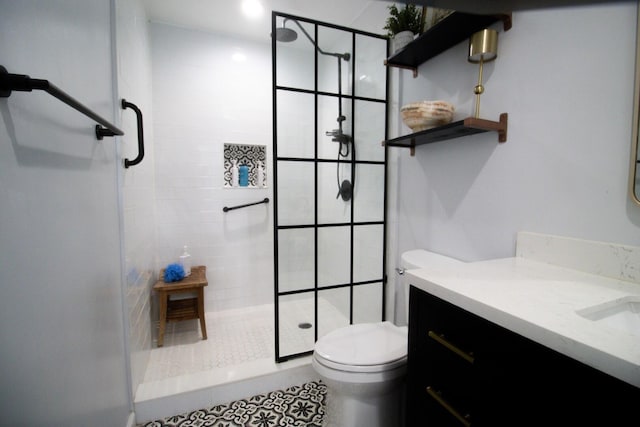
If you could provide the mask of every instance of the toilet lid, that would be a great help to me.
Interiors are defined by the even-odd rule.
[[[334,363],[355,366],[365,366],[384,365],[403,360],[407,357],[407,327],[397,327],[389,321],[385,322],[358,324],[337,329],[320,338],[316,343],[314,349],[315,356]]]

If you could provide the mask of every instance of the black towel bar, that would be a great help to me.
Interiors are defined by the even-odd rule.
[[[132,103],[128,102],[124,99],[121,100],[122,109],[130,108],[133,109],[136,114],[137,120],[138,151],[138,154],[136,158],[132,160],[126,159],[124,161],[124,167],[127,168],[139,164],[142,160],[144,156],[144,146],[143,123],[142,112],[137,106]]]
[[[261,201],[247,204],[240,205],[232,207],[223,207],[223,212],[228,212],[228,211],[242,208],[259,204],[268,203],[269,203],[269,198],[266,198]]]
[[[8,73],[5,67],[0,65],[0,97],[6,98],[10,96],[12,91],[22,91],[43,90],[61,101],[92,119],[98,123],[95,127],[96,139],[101,140],[106,136],[124,135],[124,132],[111,123],[94,112],[66,93],[47,80],[37,79],[33,79],[26,75],[14,74]]]

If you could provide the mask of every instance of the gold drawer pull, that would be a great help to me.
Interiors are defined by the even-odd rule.
[[[466,427],[470,427],[471,423],[469,419],[470,417],[467,413],[466,417],[462,415],[457,411],[447,402],[441,397],[440,393],[435,391],[430,385],[426,389],[427,393],[452,415]]]
[[[474,363],[474,357],[469,353],[463,351],[448,341],[444,339],[444,337],[430,330],[428,333],[428,336],[433,339],[437,342],[472,364]]]

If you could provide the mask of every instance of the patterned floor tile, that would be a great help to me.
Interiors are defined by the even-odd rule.
[[[320,382],[310,382],[302,385],[255,396],[206,409],[199,410],[140,425],[139,427],[285,427],[320,427],[324,416],[325,406],[326,386]]]

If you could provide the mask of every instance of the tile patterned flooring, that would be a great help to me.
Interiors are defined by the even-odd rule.
[[[248,427],[298,426],[317,427],[321,426],[325,411],[326,386],[320,381],[306,383],[300,386],[296,386],[231,402],[227,404],[217,405],[211,408],[194,411],[139,425],[139,427]]]

